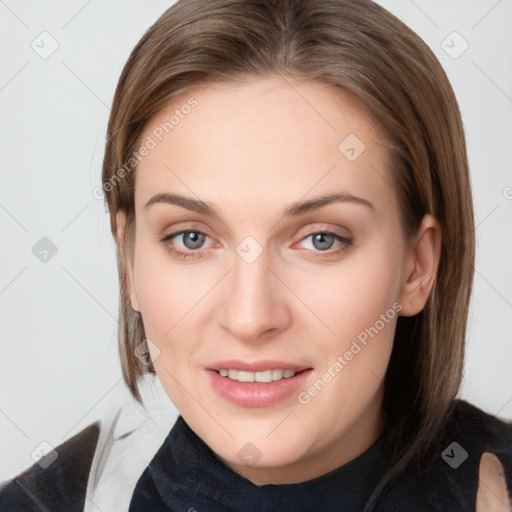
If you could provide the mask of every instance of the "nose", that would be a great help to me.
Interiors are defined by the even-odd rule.
[[[276,272],[270,266],[267,254],[264,250],[254,261],[249,260],[235,254],[233,269],[226,278],[225,292],[218,310],[218,316],[221,327],[230,333],[234,339],[249,342],[257,342],[271,337],[286,328],[290,321],[290,310],[287,303],[290,293]]]

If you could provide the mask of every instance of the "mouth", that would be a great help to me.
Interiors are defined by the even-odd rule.
[[[218,361],[210,365],[207,369],[218,371],[222,369],[252,372],[258,372],[275,369],[290,370],[297,372],[310,368],[308,366],[293,364],[288,362],[277,360],[264,360],[251,362],[231,359],[231,360]]]
[[[297,371],[286,369],[268,369],[256,372],[222,368],[223,369],[215,370],[220,376],[239,382],[249,382],[268,383],[290,378],[307,370],[308,369]]]
[[[231,360],[217,363],[206,369],[209,376],[212,387],[220,396],[237,405],[245,407],[261,407],[274,405],[288,398],[304,384],[314,369],[310,367],[295,365],[279,361],[263,361],[250,363]]]

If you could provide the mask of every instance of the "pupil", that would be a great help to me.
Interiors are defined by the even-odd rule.
[[[185,244],[186,244],[188,248],[198,248],[201,244],[203,235],[195,232],[188,232],[186,237],[185,238]],[[187,245],[187,241],[191,241],[191,246]]]
[[[315,247],[318,249],[329,249],[332,244],[333,238],[333,237],[334,236],[326,234],[320,233],[313,237]],[[328,238],[326,239],[332,243],[327,243],[327,246],[323,246],[317,247],[315,242],[319,242],[321,244],[326,244],[325,239]]]

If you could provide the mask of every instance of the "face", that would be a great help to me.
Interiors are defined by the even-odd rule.
[[[137,167],[135,196],[136,228],[134,256],[130,266],[130,291],[134,308],[141,312],[156,373],[164,388],[186,422],[228,466],[257,484],[298,482],[321,475],[353,459],[371,445],[381,432],[383,384],[399,314],[414,314],[408,301],[419,275],[428,273],[433,236],[424,236],[417,246],[411,245],[401,229],[399,204],[382,138],[371,120],[347,97],[321,83],[299,83],[267,78],[244,83],[214,84],[183,94],[149,123],[141,140],[151,137],[156,143]],[[178,109],[181,115],[168,134],[161,127]],[[418,311],[427,296],[416,297]],[[182,108],[188,101],[194,108]],[[327,195],[331,200],[317,201]]]

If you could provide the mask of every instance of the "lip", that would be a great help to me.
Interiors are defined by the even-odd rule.
[[[272,360],[265,360],[250,362],[246,362],[239,360],[226,360],[213,363],[206,369],[210,370],[231,369],[254,372],[263,371],[269,369],[274,369],[293,370],[297,372],[308,369],[311,367],[296,365],[282,361]]]
[[[212,387],[220,396],[236,405],[244,407],[265,407],[274,405],[284,400],[297,392],[304,384],[314,370],[311,368],[304,368],[297,375],[268,383],[248,382],[239,382],[222,376],[214,369],[207,370]],[[279,365],[275,366],[270,365],[264,368],[294,369],[292,364],[285,368]],[[262,371],[260,370],[244,370],[247,371]]]

